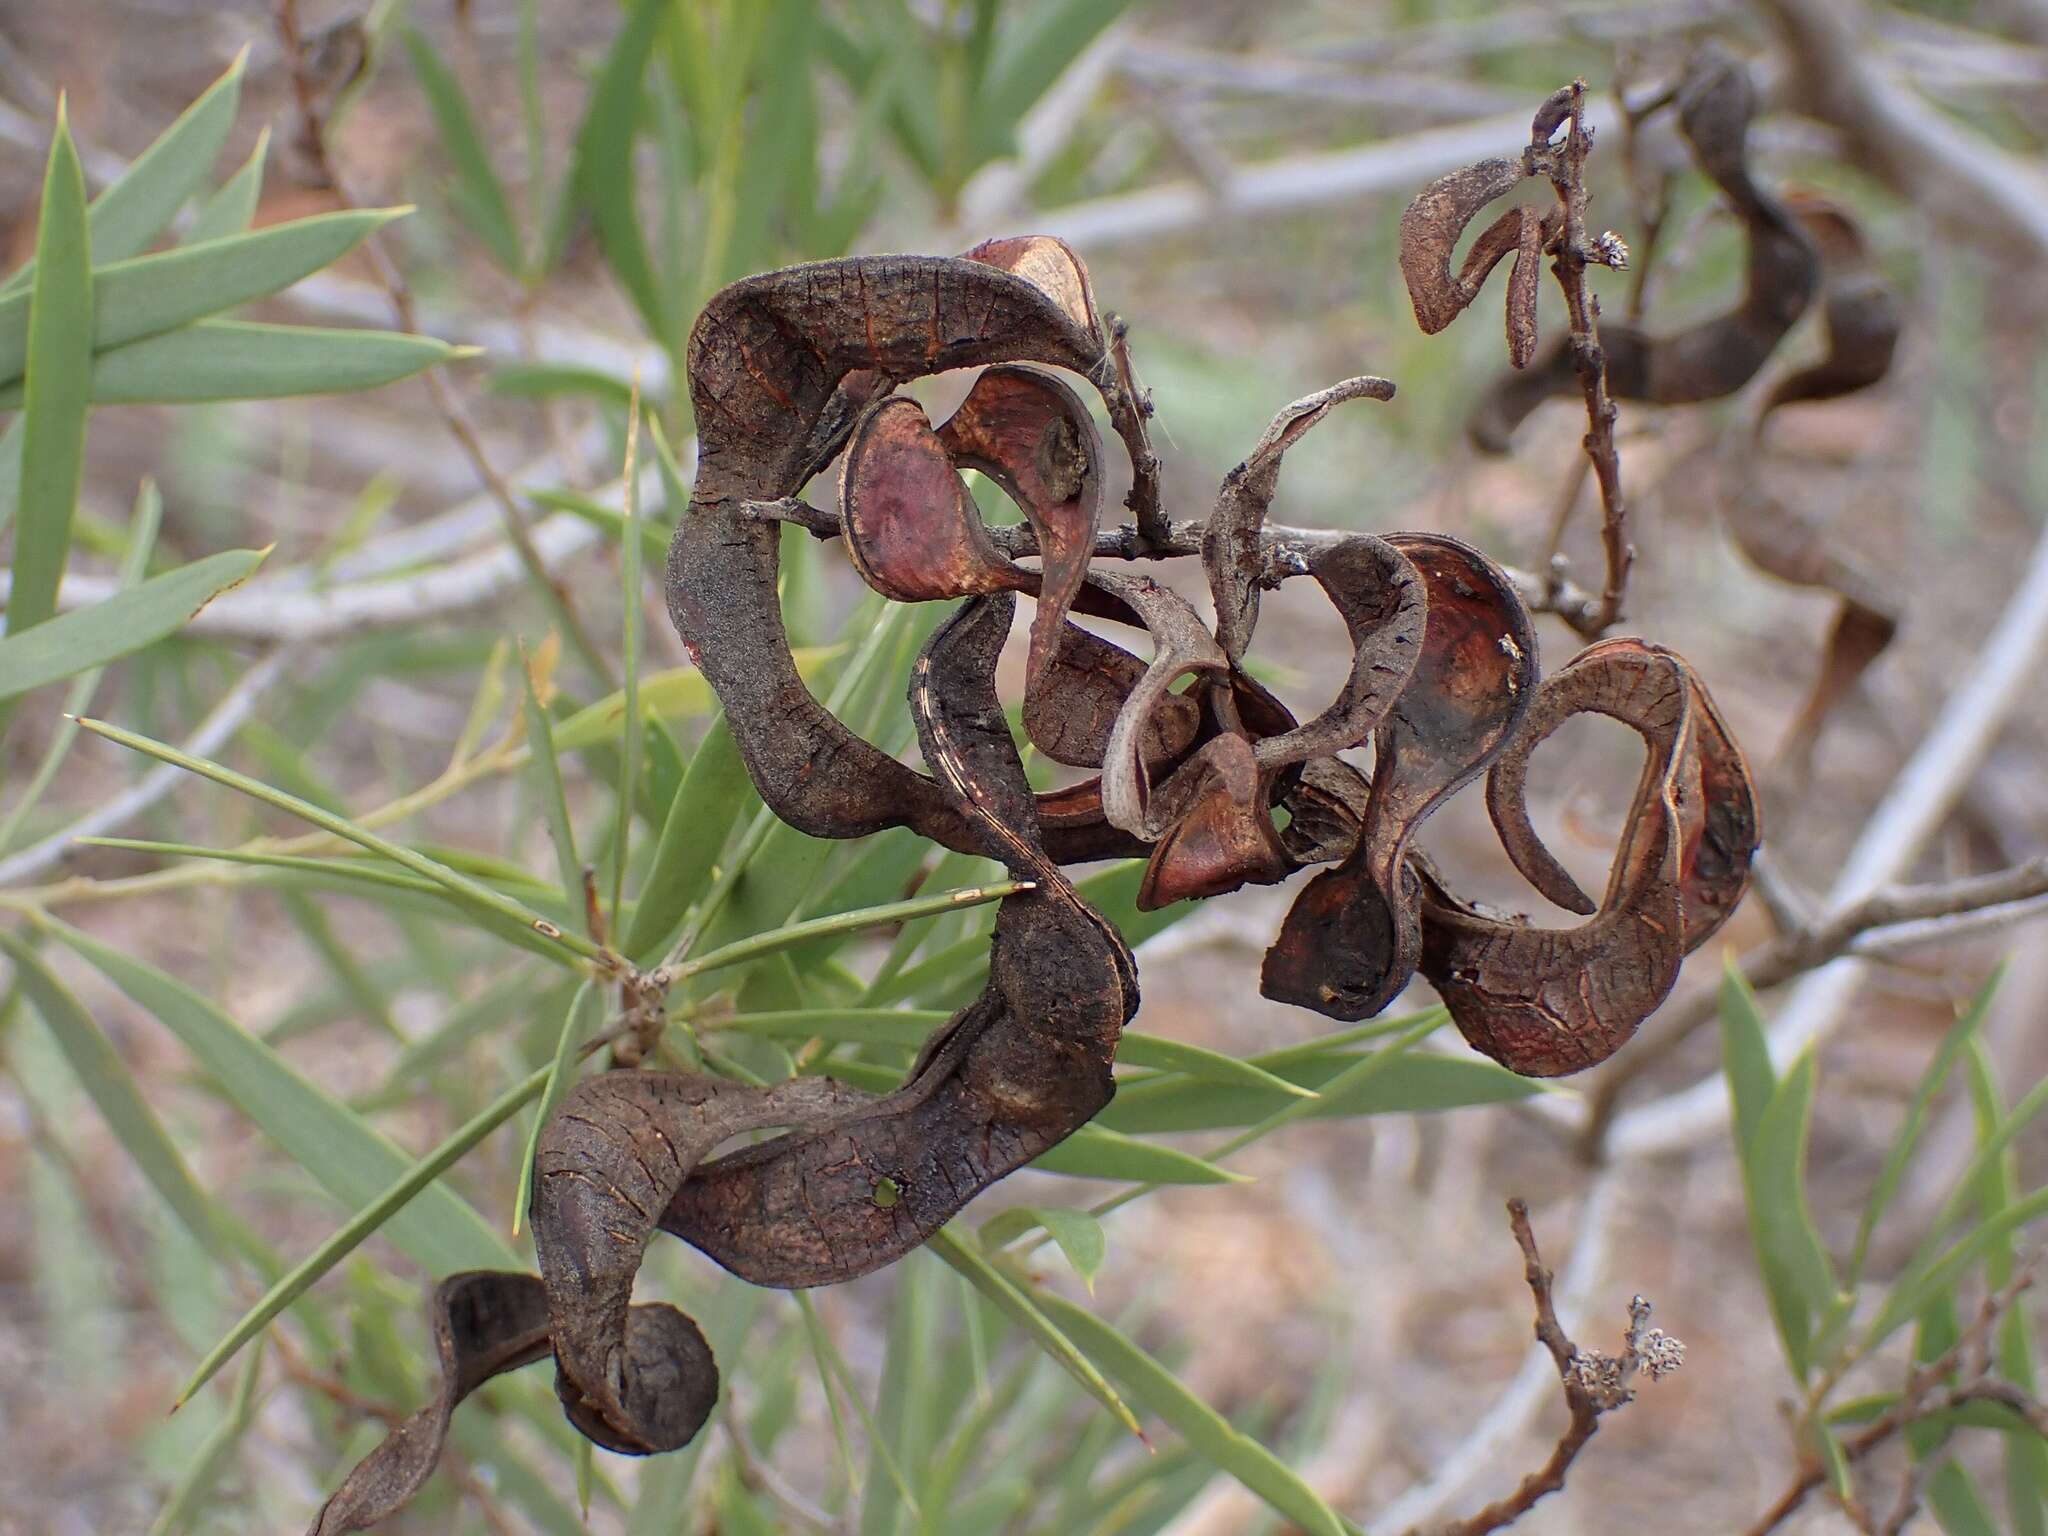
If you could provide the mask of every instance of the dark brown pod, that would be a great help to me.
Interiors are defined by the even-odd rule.
[[[1025,584],[1024,574],[994,548],[977,507],[918,402],[898,395],[880,401],[860,418],[847,449],[841,479],[841,523],[848,554],[870,588],[897,601],[916,602],[1013,589]]]
[[[1625,639],[1592,647],[1545,683],[1525,730],[1502,763],[1501,794],[1519,808],[1520,772],[1529,752],[1573,713],[1609,714],[1639,731],[1650,751],[1604,901],[1589,922],[1558,931],[1483,912],[1449,892],[1428,868],[1421,869],[1422,972],[1439,993],[1468,1042],[1512,1070],[1530,1076],[1557,1076],[1581,1070],[1609,1057],[1670,992],[1685,954],[1681,800],[1687,764],[1695,763],[1693,694],[1683,665],[1668,653]],[[1519,867],[1542,869],[1546,883],[1560,879],[1577,890],[1527,829],[1526,816],[1509,815],[1503,837]]]
[[[1030,360],[1088,375],[1104,357],[1100,334],[1076,320],[1071,282],[1056,292],[1010,270],[960,258],[862,257],[785,269],[733,284],[713,298],[692,330],[687,366],[701,449],[692,499],[671,545],[668,578],[671,615],[698,665],[719,696],[755,786],[780,818],[815,836],[854,837],[904,824],[951,848],[975,842],[960,805],[939,786],[853,735],[812,697],[790,657],[777,595],[778,529],[746,514],[746,503],[791,497],[840,451],[866,404],[896,383],[948,369]]]
[[[1442,535],[1404,534],[1387,539],[1420,573],[1427,591],[1427,620],[1414,678],[1376,734],[1377,764],[1358,845],[1344,863],[1315,877],[1301,892],[1265,960],[1261,984],[1264,995],[1349,1021],[1380,1012],[1406,985],[1422,948],[1415,881],[1403,862],[1413,830],[1452,793],[1479,775],[1515,735],[1534,697],[1537,676],[1536,641],[1528,613],[1504,575],[1478,551]]]
[[[1037,535],[1040,558],[1039,580],[1031,588],[1038,600],[1027,671],[1027,690],[1036,690],[1051,664],[1067,614],[1086,576],[1101,512],[1101,440],[1083,402],[1068,386],[1049,374],[1023,367],[999,366],[985,369],[959,407],[938,433],[955,466],[975,469],[993,478],[1023,511]]]
[[[1418,326],[1426,335],[1441,332],[1473,301],[1494,266],[1520,246],[1524,221],[1535,217],[1520,208],[1511,209],[1482,232],[1455,276],[1450,264],[1460,237],[1481,209],[1513,189],[1530,173],[1520,159],[1496,158],[1454,170],[1430,183],[1404,210],[1399,226],[1399,261]]]

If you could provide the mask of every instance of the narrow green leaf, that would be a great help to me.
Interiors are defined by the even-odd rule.
[[[213,555],[148,580],[93,605],[52,618],[29,632],[0,638],[0,701],[127,656],[176,632],[219,593],[239,584],[263,562],[268,550],[235,550]]]
[[[1939,1467],[1929,1481],[1927,1489],[1928,1502],[1946,1536],[1999,1536],[1996,1524],[1968,1472],[1960,1463],[1950,1459]]]
[[[564,930],[517,901],[414,850],[401,846],[307,801],[256,781],[210,760],[198,758],[157,741],[97,720],[80,720],[80,727],[124,746],[169,763],[288,812],[438,884],[474,909],[525,926],[561,947],[586,958],[601,958],[603,951],[579,934]]]
[[[238,108],[240,86],[249,51],[245,47],[226,71],[93,202],[90,210],[91,244],[101,262],[118,261],[142,252],[156,237],[203,183],[227,138]],[[1,294],[29,285],[36,267],[31,263],[0,286]]]
[[[1811,1217],[1806,1198],[1806,1149],[1817,1076],[1815,1059],[1810,1051],[1802,1056],[1774,1091],[1759,1120],[1743,1168],[1753,1238],[1767,1293],[1794,1376],[1803,1381],[1808,1370],[1813,1321],[1834,1307],[1840,1289]]]
[[[1091,1359],[1045,1311],[1040,1298],[1025,1290],[985,1257],[975,1245],[944,1228],[927,1245],[1000,1310],[1021,1326],[1036,1344],[1114,1416],[1118,1422],[1142,1440],[1143,1433],[1134,1414]]]
[[[543,399],[567,395],[584,396],[624,412],[628,407],[633,389],[629,380],[594,366],[574,364],[511,362],[493,369],[489,386],[492,393],[510,398]],[[608,516],[598,519],[615,524],[619,515],[571,493],[549,493],[537,498],[562,509],[587,515],[591,509]],[[657,537],[659,530],[649,528],[647,537]]]
[[[262,1357],[260,1346],[250,1357],[237,1381],[234,1397],[226,1417],[208,1437],[174,1487],[168,1500],[150,1527],[147,1536],[170,1536],[186,1528],[189,1522],[212,1502],[212,1493],[226,1469],[229,1458],[254,1419]]]
[[[6,613],[6,633],[12,636],[42,623],[54,614],[59,583],[70,550],[72,522],[80,485],[89,397],[92,272],[83,175],[60,102],[57,125],[44,179],[26,356],[29,375],[22,389],[24,432],[12,581]]]
[[[1352,1062],[1328,1082],[1325,1093],[1330,1104],[1342,1106],[1406,1057],[1408,1051],[1448,1021],[1445,1011],[1432,1010],[1422,1015],[1412,1027],[1392,1039],[1378,1050]],[[1291,1099],[1213,1151],[1210,1156],[1220,1158],[1242,1149],[1288,1124],[1323,1110],[1322,1100]]]
[[[973,883],[972,879],[941,881],[923,877],[931,845],[902,827],[865,839],[836,861],[838,868],[811,899],[809,915],[822,915],[869,906],[927,887]],[[850,934],[823,938],[789,954],[790,963],[802,974],[815,975],[823,972],[851,940]]]
[[[660,28],[671,9],[671,0],[631,0],[626,16],[592,88],[586,114],[577,136],[568,182],[576,202],[591,212],[600,244],[616,278],[640,312],[651,334],[666,344],[672,336],[666,300],[648,252],[637,206],[633,150],[643,97],[643,77]]]
[[[629,959],[637,964],[651,964],[664,952],[687,912],[709,889],[717,856],[741,810],[754,796],[736,741],[721,712],[707,730],[687,768],[680,791],[669,806],[623,947]]]
[[[534,1165],[541,1136],[569,1088],[580,1041],[596,1032],[603,1018],[603,996],[592,979],[585,978],[566,1011],[551,1064],[547,1069],[540,1104],[531,1126],[521,1166],[521,1174],[510,1225],[515,1235],[520,1231],[532,1197]]]
[[[610,909],[614,928],[619,926],[635,805],[641,779],[644,722],[640,696],[642,572],[638,514],[639,463],[638,448],[642,422],[636,373],[627,426],[622,483],[624,530],[621,547],[622,709],[619,737],[619,777],[615,789],[615,819],[612,854],[613,872]]]
[[[545,816],[555,853],[563,897],[573,912],[583,904],[582,874],[550,720],[536,695],[531,663],[522,644],[520,648],[523,716],[528,740],[530,779]]]
[[[1066,1207],[1024,1207],[1012,1207],[982,1225],[978,1234],[985,1249],[993,1251],[1033,1228],[1042,1228],[1051,1236],[1092,1294],[1094,1278],[1106,1256],[1106,1238],[1100,1221],[1088,1212]]]
[[[221,1211],[196,1182],[182,1156],[137,1087],[134,1076],[95,1019],[18,934],[0,928],[0,945],[13,963],[16,980],[45,1023],[77,1079],[138,1169],[201,1247],[218,1253],[230,1228]]]
[[[255,876],[257,883],[290,889],[311,888],[360,895],[390,909],[403,912],[425,911],[489,932],[521,948],[560,964],[564,956],[556,941],[535,930],[531,924],[477,911],[437,883],[361,858],[319,858],[271,853],[263,850],[222,848],[115,837],[80,837],[79,846],[101,846],[175,857],[205,859],[241,864],[278,872],[277,877]],[[538,900],[550,896],[549,888],[520,882],[528,897]],[[561,929],[570,919],[569,908],[559,912],[563,922],[550,925]]]
[[[1922,1076],[1865,1207],[1846,1272],[1848,1285],[1853,1286],[1861,1274],[1876,1227],[1896,1192],[1925,1125],[1933,1099],[1943,1085],[1956,1059],[1981,1027],[2002,977],[2002,968],[1987,983],[1951,1026]]]
[[[813,889],[812,881],[835,845],[809,837],[777,819],[763,804],[746,825],[730,858],[724,863],[670,952],[671,959],[690,952],[708,937],[756,935],[782,926]],[[898,648],[916,632],[912,605],[882,605],[878,599],[858,610],[850,627],[863,636],[832,684],[825,706],[858,733],[868,728],[861,695],[880,691],[872,685],[891,674],[890,661]]]
[[[1278,1094],[1284,1097],[1314,1100],[1321,1094],[1251,1062],[1182,1041],[1126,1030],[1118,1041],[1117,1060],[1127,1065],[1180,1074],[1189,1079],[1231,1089]]]
[[[1754,994],[1731,958],[1725,963],[1719,998],[1725,1072],[1729,1081],[1736,1150],[1741,1159],[1753,1144],[1759,1123],[1776,1087],[1762,1017]]]
[[[1257,1058],[1257,1064],[1299,1085],[1320,1091],[1319,1100],[1299,1101],[1273,1093],[1186,1079],[1154,1079],[1123,1088],[1095,1122],[1136,1136],[1227,1129],[1262,1123],[1294,1102],[1304,1102],[1313,1118],[1345,1118],[1394,1113],[1424,1113],[1514,1101],[1555,1090],[1508,1072],[1491,1062],[1429,1053],[1403,1053],[1366,1076],[1338,1086],[1344,1074],[1379,1054],[1337,1051],[1283,1060]]]
[[[935,1026],[951,1016],[950,1011],[931,1009],[878,1009],[853,1007],[741,1013],[717,1017],[709,1027],[787,1039],[819,1038],[836,1042],[896,1046],[916,1049]],[[1319,1095],[1255,1064],[1158,1036],[1126,1029],[1118,1040],[1117,1060],[1123,1064],[1185,1075],[1190,1079],[1231,1089],[1274,1093],[1284,1098],[1315,1098]]]
[[[1847,1502],[1853,1497],[1853,1482],[1849,1462],[1838,1439],[1824,1423],[1812,1427],[1812,1439],[1818,1450],[1818,1457],[1831,1489],[1838,1501]]]
[[[2048,1078],[2043,1078],[2004,1116],[1994,1133],[1980,1140],[1978,1150],[1933,1219],[1865,1338],[1867,1350],[1919,1311],[1926,1298],[1943,1287],[1952,1278],[1977,1257],[1993,1249],[2002,1236],[2030,1216],[2008,1221],[2015,1209],[2032,1209],[2033,1195],[1970,1234],[1945,1253],[1938,1251],[1966,1204],[1980,1190],[1987,1171],[1995,1168],[2020,1131],[2048,1104]]]
[[[1231,1172],[1208,1160],[1156,1142],[1126,1136],[1097,1124],[1087,1124],[1030,1163],[1032,1169],[1069,1176],[1155,1185],[1183,1184],[1196,1185],[1247,1182],[1246,1176]]]
[[[524,271],[525,261],[512,207],[460,82],[422,34],[407,24],[400,32],[455,174],[456,201],[467,225],[483,242],[504,272],[517,276]]]
[[[645,716],[665,721],[695,718],[714,712],[717,701],[704,677],[693,667],[680,667],[646,675],[640,682],[640,704]],[[553,733],[559,751],[577,751],[611,742],[620,729],[625,712],[623,691],[615,691],[556,723]],[[839,647],[801,649],[796,655],[800,675],[814,678],[825,664],[842,653]]]
[[[1318,1536],[1352,1536],[1351,1529],[1327,1502],[1264,1446],[1238,1430],[1125,1335],[1082,1308],[1050,1294],[1034,1291],[1031,1299],[1141,1403],[1170,1425],[1215,1467],[1229,1475],[1287,1519]]]
[[[17,413],[0,437],[0,530],[4,530],[14,519],[18,510],[22,485],[21,475],[25,426],[24,418]]]
[[[339,260],[379,228],[411,210],[403,207],[330,213],[97,267],[92,276],[92,351],[104,352],[147,339],[280,291]],[[18,294],[0,300],[0,385],[20,379],[28,357],[30,294]]]
[[[54,919],[45,919],[48,929],[173,1032],[237,1107],[347,1208],[369,1203],[411,1166],[411,1157],[245,1031],[207,1000],[159,970]],[[445,1184],[434,1184],[385,1227],[398,1247],[435,1274],[472,1268],[517,1268],[519,1260],[470,1205]]]
[[[972,163],[968,169],[1013,151],[1015,130],[1023,118],[1074,61],[1124,11],[1130,0],[1047,0],[1042,5],[1007,9],[993,60],[980,90],[976,92],[969,124]]]
[[[2028,1430],[2013,1437],[2005,1451],[2006,1501],[2015,1536],[2048,1536],[2048,1441]],[[2037,1388],[2037,1369],[2032,1320],[2026,1307],[2008,1307],[1995,1334],[1997,1366],[2007,1380],[2031,1395]],[[2006,1119],[2006,1109],[1988,1049],[1980,1035],[1970,1039],[1967,1055],[1968,1077],[1980,1146],[1997,1139]],[[1994,1221],[2020,1197],[2019,1171],[2013,1149],[2008,1145],[1975,1182],[1976,1202],[1980,1220]],[[2009,1239],[1996,1242],[1986,1251],[1986,1286],[2000,1289],[2010,1282],[2018,1260],[2014,1245]]]
[[[202,1359],[178,1394],[177,1404],[186,1402],[245,1345],[352,1251],[391,1221],[474,1147],[544,1089],[550,1069],[540,1069],[506,1091],[403,1174],[290,1271],[278,1279]]]
[[[440,364],[475,355],[475,349],[452,346],[435,338],[405,333],[208,320],[98,354],[91,359],[90,399],[94,403],[194,403],[356,392],[377,388]],[[0,410],[22,403],[21,385],[0,388]]]
[[[245,163],[202,204],[184,235],[181,244],[193,246],[245,232],[252,224],[260,202],[271,129],[267,126],[259,132],[255,146]]]
[[[21,827],[56,777],[78,735],[77,717],[87,712],[105,670],[95,666],[76,675],[62,705],[62,714],[33,776],[0,821],[0,853],[12,846]],[[162,500],[154,480],[145,477],[138,489],[128,539],[117,577],[117,592],[128,593],[142,582],[155,547],[162,520]],[[10,643],[0,639],[0,652]]]
[[[671,969],[675,980],[680,981],[795,946],[819,936],[898,923],[997,901],[1031,886],[1030,882],[1006,881],[990,885],[960,889],[802,921],[745,937],[680,962]]]
[[[175,215],[202,186],[227,139],[239,107],[239,95],[249,51],[245,45],[226,71],[96,198],[91,209],[93,244],[102,261],[120,260],[141,252],[168,226]]]

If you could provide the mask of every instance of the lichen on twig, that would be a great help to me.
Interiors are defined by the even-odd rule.
[[[1634,1400],[1634,1381],[1639,1375],[1657,1381],[1681,1368],[1685,1357],[1683,1342],[1650,1325],[1652,1305],[1640,1295],[1631,1298],[1621,1352],[1615,1356],[1583,1349],[1571,1340],[1557,1318],[1552,1295],[1553,1273],[1542,1261],[1525,1202],[1518,1197],[1507,1202],[1511,1228],[1525,1262],[1525,1277],[1535,1308],[1535,1336],[1556,1362],[1570,1421],[1543,1465],[1523,1478],[1513,1492],[1462,1521],[1443,1527],[1437,1536],[1481,1536],[1514,1523],[1544,1497],[1563,1488],[1568,1470],[1598,1430],[1602,1416]]]

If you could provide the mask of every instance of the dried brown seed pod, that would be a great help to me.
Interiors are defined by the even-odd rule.
[[[455,1276],[436,1296],[440,1394],[362,1462],[322,1513],[316,1536],[360,1529],[405,1504],[433,1466],[457,1403],[490,1375],[552,1354],[565,1413],[593,1441],[635,1455],[687,1443],[716,1401],[716,1367],[695,1324],[669,1306],[630,1302],[645,1246],[666,1230],[752,1282],[793,1288],[855,1278],[921,1245],[980,1190],[1057,1144],[1109,1102],[1116,1040],[1137,1005],[1135,965],[1119,933],[1081,898],[1062,864],[1149,852],[1139,906],[1206,896],[1338,860],[1304,889],[1264,967],[1267,993],[1349,1020],[1384,1008],[1420,962],[1475,1041],[1521,1071],[1570,1071],[1623,1039],[1687,945],[1710,933],[1742,895],[1757,826],[1745,767],[1710,700],[1675,657],[1633,641],[1591,649],[1540,695],[1531,618],[1502,571],[1471,547],[1436,534],[1352,535],[1293,547],[1264,529],[1285,451],[1342,400],[1392,396],[1385,380],[1355,378],[1286,408],[1225,483],[1199,544],[1218,617],[1213,634],[1185,599],[1144,575],[1090,567],[1100,547],[1142,559],[1170,542],[1124,332],[1103,333],[1085,267],[1061,241],[1022,236],[953,259],[863,257],[764,274],[717,294],[693,331],[688,365],[701,442],[698,481],[670,552],[670,611],[725,710],[752,780],[778,816],[815,836],[851,837],[903,825],[945,847],[997,859],[1023,884],[998,908],[984,992],[933,1032],[899,1087],[875,1096],[812,1077],[758,1089],[703,1075],[616,1070],[578,1084],[541,1137],[532,1213],[542,1274]],[[1545,889],[1584,901],[1534,838],[1519,800],[1525,756],[1563,716],[1583,707],[1622,713],[1654,749],[1600,914],[1567,936],[1542,937],[1463,907],[1408,852],[1414,828],[1451,794],[1499,760],[1490,788],[1510,851]],[[927,771],[921,774],[857,738],[808,693],[789,653],[776,594],[778,517],[795,506],[814,531],[837,532],[867,584],[898,602],[967,598],[917,657],[907,697]],[[1532,214],[1498,221],[1454,280],[1447,253],[1487,186],[1520,178],[1484,169],[1418,199],[1417,238],[1403,244],[1418,309],[1446,323],[1507,248],[1517,251],[1510,331],[1533,345],[1533,268],[1546,234]],[[1263,588],[1303,574],[1318,582],[1345,622],[1353,657],[1337,699],[1304,724],[1245,671]],[[1026,668],[1024,728],[1050,757],[1100,775],[1034,795],[993,683],[1019,591],[1039,598]],[[1101,531],[1102,447],[1079,395],[1045,366],[1092,380],[1133,460],[1132,527]],[[936,428],[898,384],[967,365],[983,370],[954,415]],[[1030,535],[987,527],[959,475],[966,467],[988,474],[1024,511]],[[844,449],[838,516],[790,499]],[[1082,613],[1146,631],[1149,661],[1079,625]],[[1550,1000],[1566,959],[1580,968],[1582,1005]],[[1567,89],[1531,125],[1540,144],[1578,98]],[[1370,739],[1377,748],[1371,781],[1336,755]],[[717,1155],[736,1133],[769,1130],[773,1138]],[[1528,1022],[1562,1018],[1553,1040]]]
[[[1415,882],[1404,860],[1415,827],[1459,788],[1478,776],[1515,736],[1534,696],[1537,676],[1536,640],[1527,611],[1498,567],[1467,545],[1439,535],[1405,534],[1387,540],[1415,566],[1427,591],[1426,625],[1412,681],[1377,732],[1375,771],[1359,840],[1344,863],[1313,878],[1298,897],[1263,965],[1261,989],[1267,996],[1347,1021],[1379,1013],[1407,985],[1421,951],[1421,933]]]

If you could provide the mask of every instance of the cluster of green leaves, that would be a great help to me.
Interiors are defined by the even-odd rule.
[[[1848,1375],[1910,1326],[1914,1365],[1937,1361],[1961,1336],[1968,1287],[1996,1294],[2013,1278],[2017,1234],[2048,1211],[2048,1191],[2021,1192],[2013,1141],[2048,1102],[2048,1079],[2008,1106],[1980,1033],[1999,981],[1994,977],[1949,1028],[1918,1083],[1858,1221],[1847,1258],[1839,1262],[1822,1241],[1807,1200],[1807,1147],[1818,1082],[1815,1054],[1809,1049],[1781,1077],[1773,1068],[1756,999],[1732,965],[1722,983],[1721,1022],[1733,1121],[1755,1252],[1783,1351],[1801,1395],[1797,1432],[1844,1501],[1855,1495],[1854,1470],[1842,1449],[1842,1435],[1894,1408],[1897,1390],[1850,1397],[1840,1391]],[[2048,1447],[2022,1417],[1997,1404],[1975,1404],[1962,1411],[1920,1418],[1906,1433],[1912,1459],[1933,1463],[1926,1486],[1930,1504],[1948,1536],[1987,1536],[1998,1528],[1970,1472],[1952,1454],[1956,1430],[1982,1426],[2005,1436],[2003,1499],[2012,1531],[2036,1536],[2048,1528]],[[1868,1272],[1872,1244],[1919,1147],[1934,1104],[1960,1063],[1978,1132],[1975,1153],[1931,1221],[1913,1237],[1909,1256],[1887,1285],[1874,1284]],[[2034,1340],[2025,1308],[2010,1307],[1989,1344],[1997,1374],[2028,1393],[2037,1388]]]
[[[503,272],[529,286],[558,270],[579,230],[590,229],[615,280],[680,376],[687,329],[706,297],[738,277],[794,261],[842,255],[870,222],[885,196],[885,147],[947,214],[972,173],[1011,150],[1022,118],[1084,49],[1126,8],[1129,0],[1053,0],[1030,6],[955,0],[931,13],[898,0],[829,7],[818,0],[628,0],[619,31],[596,71],[566,169],[550,188],[543,150],[547,135],[538,77],[536,0],[522,4],[521,98],[525,121],[525,218],[492,157],[480,116],[454,69],[417,29],[401,29],[407,55],[434,117],[447,167],[449,206]],[[582,368],[519,364],[501,370],[496,385],[508,394],[583,392],[624,401],[627,381]],[[830,144],[820,128],[826,111],[850,127]]]

